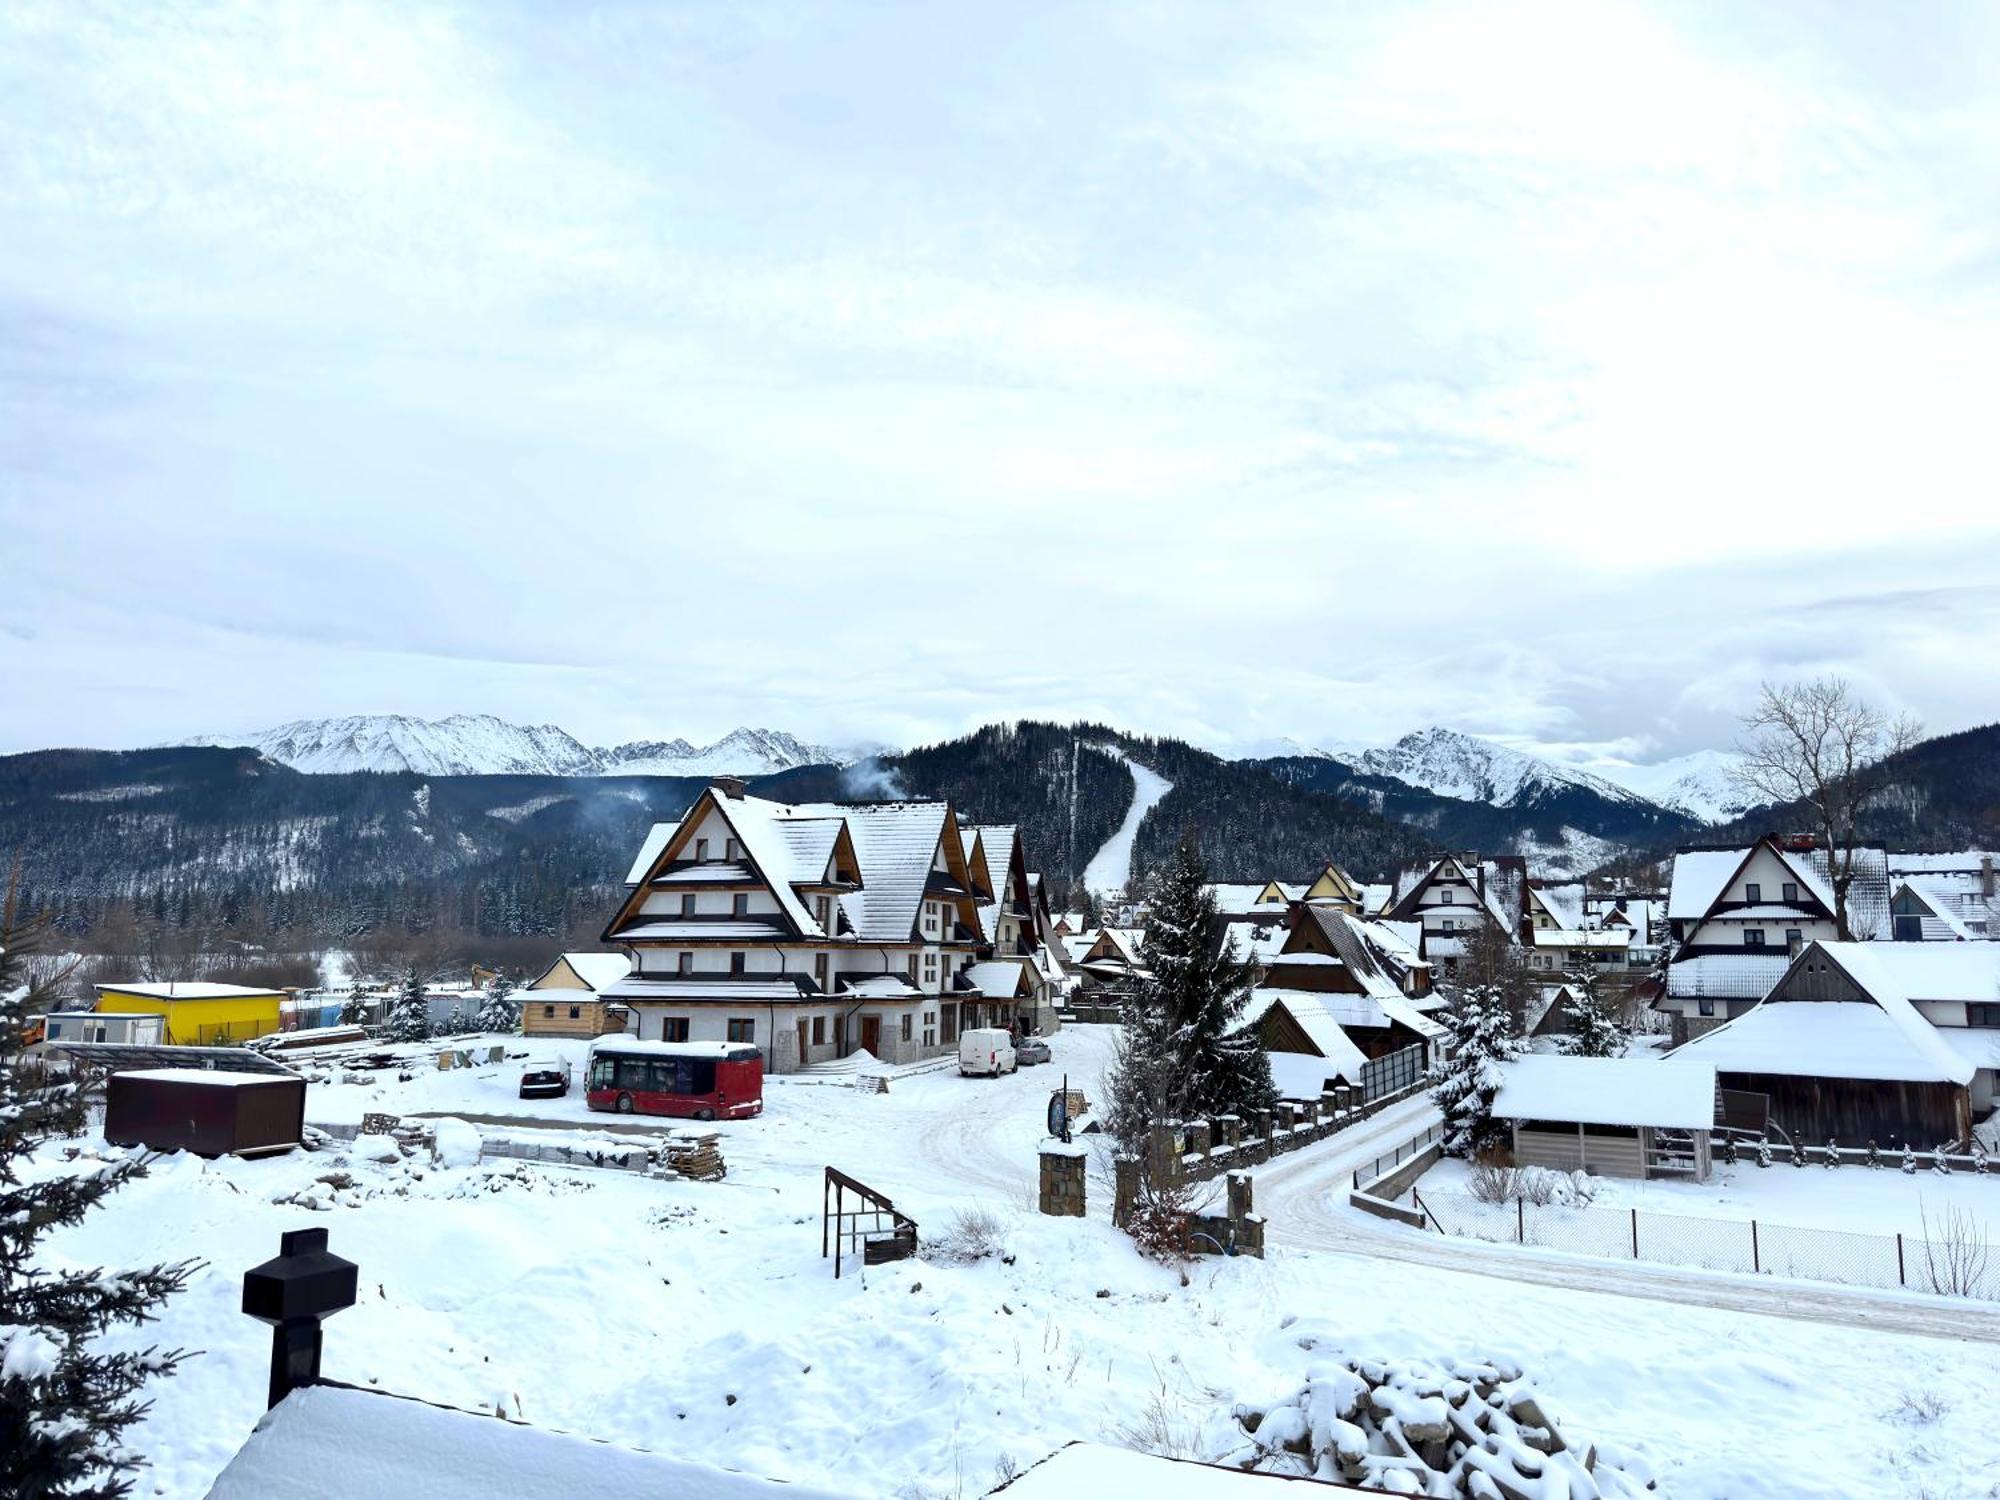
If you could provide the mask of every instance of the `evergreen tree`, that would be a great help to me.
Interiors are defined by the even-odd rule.
[[[359,985],[357,983],[350,991],[339,1012],[338,1020],[341,1025],[359,1025],[365,1021],[367,1010],[366,1003]]]
[[[148,1322],[161,1302],[184,1286],[196,1263],[159,1264],[141,1270],[60,1272],[36,1264],[36,1245],[52,1228],[74,1226],[107,1195],[146,1171],[143,1159],[131,1156],[76,1172],[22,1170],[39,1145],[52,1136],[82,1133],[85,1103],[78,1085],[46,1076],[24,1056],[26,1017],[45,1006],[51,986],[31,983],[26,961],[42,935],[43,923],[17,919],[18,873],[0,904],[0,1494],[24,1497],[112,1497],[126,1495],[141,1458],[121,1443],[122,1434],[148,1410],[140,1394],[149,1379],[172,1374],[186,1354],[178,1350],[94,1351],[91,1342],[113,1326]]]
[[[1504,1131],[1493,1121],[1490,1108],[1502,1081],[1500,1065],[1518,1055],[1520,1046],[1516,1020],[1503,986],[1492,983],[1476,983],[1460,989],[1447,988],[1448,1004],[1441,1017],[1449,1035],[1448,1057],[1431,1069],[1432,1094],[1444,1117],[1444,1153],[1474,1159],[1505,1141]]]
[[[423,1041],[431,1036],[425,980],[418,966],[412,963],[406,971],[400,995],[391,1007],[386,1023],[386,1038],[393,1042],[405,1043]]]
[[[1597,966],[1586,958],[1567,977],[1570,997],[1565,1006],[1565,1014],[1571,1034],[1564,1043],[1564,1051],[1570,1055],[1593,1058],[1613,1058],[1623,1055],[1629,1042],[1627,1033],[1614,1017],[1604,998]]]
[[[1158,1017],[1157,1041],[1169,1058],[1177,1114],[1190,1119],[1275,1107],[1277,1095],[1260,1035],[1240,1024],[1253,980],[1252,969],[1238,959],[1233,939],[1216,946],[1217,913],[1213,894],[1206,889],[1206,874],[1191,837],[1183,840],[1152,886],[1149,920],[1142,955],[1149,977],[1136,988],[1135,1007]]]
[[[478,1030],[491,1033],[515,1033],[521,1029],[521,1009],[512,979],[506,973],[497,973],[488,985],[476,1022]]]

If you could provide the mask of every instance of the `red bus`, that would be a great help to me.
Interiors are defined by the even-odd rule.
[[[762,1113],[762,1053],[753,1045],[725,1042],[671,1042],[605,1038],[592,1045],[586,1082],[586,1103],[593,1110],[689,1117],[701,1120],[754,1117]]]

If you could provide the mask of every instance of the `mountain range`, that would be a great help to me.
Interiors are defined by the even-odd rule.
[[[635,741],[608,748],[589,747],[554,724],[522,726],[488,715],[454,715],[437,721],[402,715],[370,715],[298,721],[244,734],[202,736],[178,743],[190,746],[247,747],[276,762],[305,773],[412,772],[427,776],[463,775],[652,776],[767,775],[805,765],[845,765],[874,752],[872,748],[838,748],[808,743],[780,730],[739,728],[712,744],[697,746],[684,739]]]

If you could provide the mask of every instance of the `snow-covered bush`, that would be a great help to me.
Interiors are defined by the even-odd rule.
[[[1468,1193],[1481,1203],[1496,1204],[1519,1201],[1535,1206],[1580,1207],[1593,1201],[1600,1185],[1599,1180],[1582,1171],[1563,1172],[1533,1165],[1518,1168],[1489,1163],[1481,1163],[1473,1167],[1468,1178]]]
[[[921,1249],[922,1258],[938,1264],[963,1266],[999,1256],[1002,1250],[1003,1224],[997,1216],[983,1208],[960,1210],[940,1234],[925,1237]]]

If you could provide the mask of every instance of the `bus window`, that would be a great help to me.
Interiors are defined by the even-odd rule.
[[[657,1092],[680,1095],[687,1093],[687,1061],[683,1059],[663,1059],[652,1062],[652,1089]]]
[[[644,1060],[622,1058],[617,1060],[616,1086],[625,1090],[643,1091],[649,1087],[649,1066]]]
[[[689,1074],[684,1092],[700,1095],[707,1095],[715,1092],[717,1063],[712,1059],[699,1058],[683,1060],[683,1067],[687,1069]]]
[[[608,1089],[614,1085],[615,1070],[616,1064],[614,1059],[609,1057],[601,1057],[593,1060],[589,1087],[597,1089]]]

